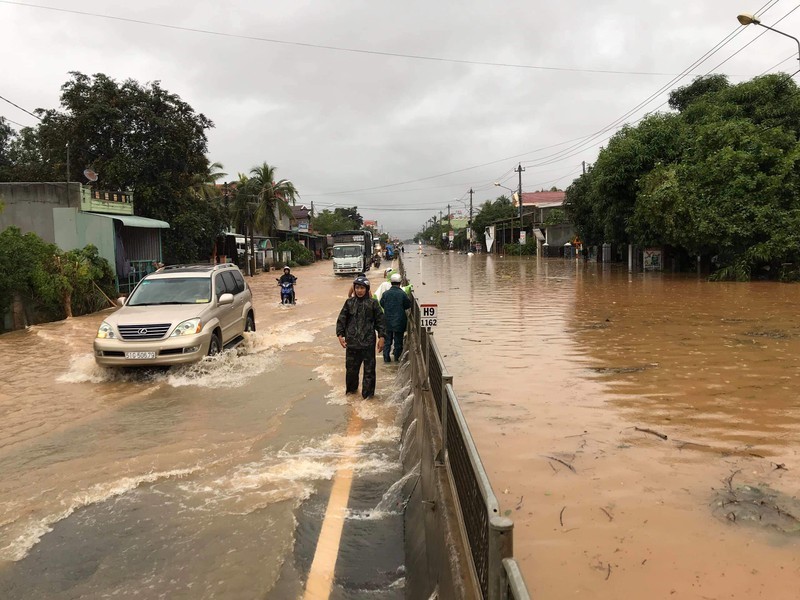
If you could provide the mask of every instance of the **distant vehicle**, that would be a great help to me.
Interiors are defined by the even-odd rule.
[[[388,260],[392,260],[394,258],[395,254],[395,247],[393,244],[387,243],[385,247],[386,249],[386,254],[385,258]]]
[[[255,319],[251,291],[237,266],[229,263],[214,265],[181,265],[164,267],[142,279],[119,309],[103,321],[94,340],[95,361],[101,366],[116,367],[172,365],[197,362],[205,356],[218,354],[226,346],[239,340],[244,332],[255,331]]]
[[[370,266],[373,248],[373,241],[372,232],[368,230],[349,230],[332,233],[333,243],[333,264],[334,274],[356,274],[368,270]]]

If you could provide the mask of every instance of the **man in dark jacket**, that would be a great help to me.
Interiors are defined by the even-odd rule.
[[[353,281],[354,296],[346,300],[339,314],[336,325],[336,333],[340,343],[346,350],[346,393],[355,393],[358,389],[359,371],[363,362],[364,368],[362,386],[362,397],[366,399],[374,395],[376,382],[376,365],[375,352],[377,331],[377,352],[383,351],[385,336],[384,316],[380,306],[369,294],[370,282],[365,276],[359,276]]]
[[[391,347],[394,342],[394,352],[395,362],[399,361],[403,350],[403,338],[407,323],[406,310],[410,309],[411,302],[408,296],[401,288],[401,276],[398,272],[390,276],[391,287],[382,294],[380,304],[384,311],[386,324],[386,340],[383,352],[384,362],[391,362]]]

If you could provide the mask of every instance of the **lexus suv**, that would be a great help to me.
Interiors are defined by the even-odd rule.
[[[241,339],[243,332],[256,330],[251,291],[238,268],[232,264],[213,265],[180,265],[164,267],[142,279],[117,311],[110,315],[100,326],[94,341],[94,353],[97,364],[108,367],[173,365],[197,362],[207,355],[214,355]]]

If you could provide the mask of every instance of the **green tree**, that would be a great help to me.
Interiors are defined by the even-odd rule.
[[[328,209],[325,209],[316,215],[314,221],[314,231],[319,234],[331,234],[336,231],[341,231],[358,229],[357,224],[353,221]]]
[[[6,120],[0,115],[0,181],[10,181],[12,164],[11,155],[11,149],[12,143],[16,136],[13,130]]]
[[[717,267],[716,278],[741,280],[760,276],[795,278],[800,275],[800,92],[793,80],[785,75],[770,75],[731,86],[722,75],[699,79],[671,94],[670,103],[679,113],[652,115],[635,127],[628,126],[615,135],[590,169],[567,189],[565,209],[585,243],[592,245],[602,241],[648,245],[669,245],[684,255],[712,257]]]
[[[189,188],[190,192],[195,198],[204,199],[218,199],[220,196],[217,186],[219,180],[227,176],[227,173],[222,172],[223,166],[220,162],[215,162],[208,165],[204,171],[196,173],[192,176],[191,183]]]
[[[670,92],[668,102],[671,108],[680,112],[684,111],[690,104],[705,97],[709,94],[721,91],[729,87],[727,76],[719,74],[712,74],[704,76],[699,76],[689,85],[678,88]]]
[[[334,213],[341,218],[346,219],[354,223],[355,225],[354,229],[361,229],[363,226],[363,217],[359,214],[357,206],[352,207],[344,208],[335,208]]]
[[[510,199],[506,195],[501,195],[493,201],[485,201],[473,219],[474,237],[477,242],[485,245],[485,228],[494,222],[505,219],[514,218],[517,214],[517,210]]]
[[[271,166],[265,162],[251,170],[247,189],[256,196],[257,206],[255,217],[255,227],[269,236],[273,236],[277,230],[278,220],[281,216],[291,217],[290,201],[293,206],[299,195],[293,183],[286,179],[275,180],[276,167]]]
[[[214,124],[202,114],[197,113],[177,95],[167,91],[156,81],[144,85],[130,78],[120,83],[102,73],[91,76],[72,71],[71,78],[61,88],[61,109],[37,110],[42,119],[36,128],[24,128],[11,147],[12,175],[16,180],[39,181],[63,180],[66,169],[66,144],[70,150],[70,179],[81,182],[83,169],[91,166],[100,176],[100,186],[105,189],[134,191],[136,214],[173,222],[181,214],[193,210],[192,195],[186,192],[194,185],[196,176],[209,173],[206,131]],[[196,236],[197,232],[184,229],[192,223],[184,220],[165,233],[164,254],[169,262],[187,259],[177,252],[183,238]]]

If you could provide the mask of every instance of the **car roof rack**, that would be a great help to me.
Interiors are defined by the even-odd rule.
[[[198,264],[185,264],[169,265],[162,267],[155,272],[159,273],[169,272],[207,272],[224,269],[234,268],[237,266],[232,263],[223,263],[217,264],[202,263]]]

